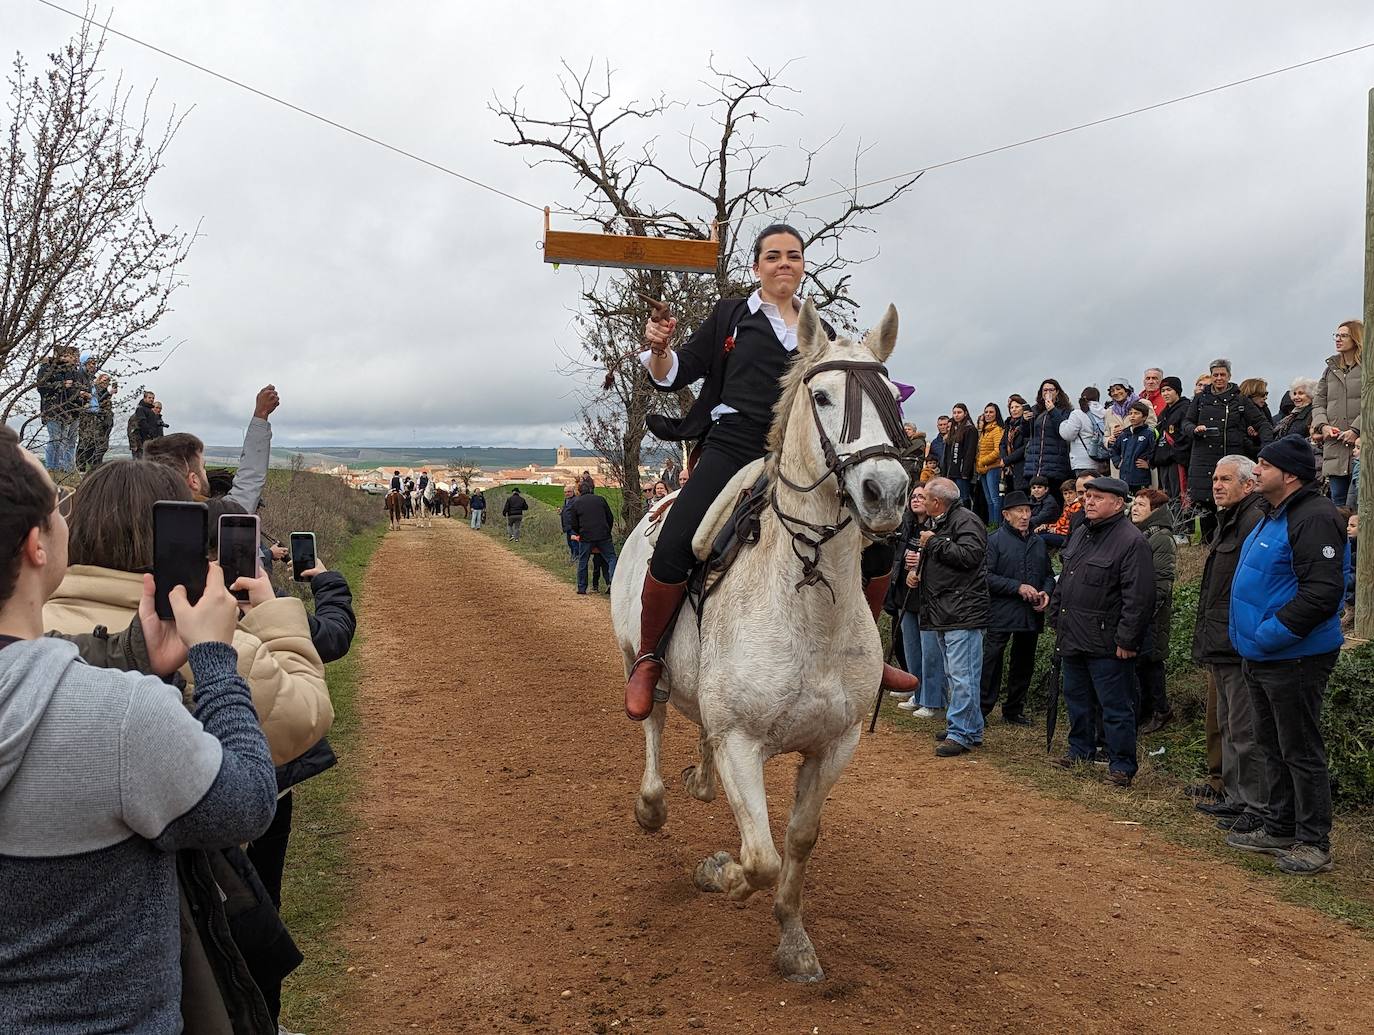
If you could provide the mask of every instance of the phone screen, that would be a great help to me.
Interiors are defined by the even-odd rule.
[[[170,590],[177,585],[186,586],[187,600],[193,604],[198,602],[204,590],[207,566],[208,524],[208,510],[203,503],[172,501],[159,501],[154,504],[154,550],[155,606],[157,615],[164,619],[172,619],[173,615],[168,597]]]
[[[313,532],[292,532],[290,538],[290,545],[293,570],[293,580],[298,581],[307,581],[302,576],[303,572],[313,568],[317,565],[315,536]]]
[[[230,586],[240,577],[254,578],[257,574],[259,541],[259,521],[257,515],[222,514],[219,522],[218,559],[224,573],[225,586]],[[248,601],[248,590],[236,590],[233,595],[240,601]]]

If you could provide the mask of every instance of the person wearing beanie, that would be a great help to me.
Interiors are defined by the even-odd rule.
[[[1293,434],[1262,447],[1255,469],[1256,488],[1270,509],[1245,540],[1232,583],[1229,613],[1229,637],[1242,661],[1242,672],[1254,706],[1255,739],[1266,756],[1266,797],[1261,827],[1247,833],[1233,832],[1226,840],[1234,848],[1276,856],[1278,868],[1290,874],[1309,875],[1330,870],[1331,791],[1320,721],[1323,698],[1343,641],[1340,623],[1348,542],[1334,503],[1318,491],[1316,461],[1307,441]]]
[[[1158,474],[1160,488],[1170,496],[1171,500],[1186,499],[1187,470],[1191,444],[1183,431],[1183,422],[1191,400],[1184,392],[1181,378],[1166,375],[1161,381],[1160,392],[1165,404],[1157,419],[1158,442],[1151,462]]]

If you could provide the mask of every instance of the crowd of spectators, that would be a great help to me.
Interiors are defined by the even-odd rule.
[[[207,473],[202,440],[186,432],[140,438],[138,457],[100,462],[73,491],[58,486],[8,427],[0,427],[0,554],[7,558],[0,570],[0,888],[0,1031],[198,1031],[279,1033],[281,981],[303,960],[280,916],[283,873],[293,814],[293,787],[336,763],[326,738],[334,714],[323,665],[348,653],[356,626],[348,583],[321,563],[306,573],[314,608],[274,587],[271,569],[286,551],[268,546],[257,574],[226,587],[215,557],[219,515],[255,512],[265,485],[277,391],[268,385],[256,398],[238,466],[232,476]],[[153,504],[162,500],[203,502],[209,514],[207,589],[193,607],[180,587],[172,591],[173,621],[160,619],[153,605]]]
[[[1004,721],[1025,726],[1027,693],[1047,619],[1054,646],[1051,677],[1069,712],[1068,750],[1056,763],[1074,772],[1101,763],[1109,783],[1128,789],[1138,770],[1138,737],[1166,727],[1174,718],[1166,682],[1178,548],[1196,528],[1208,548],[1193,639],[1193,658],[1209,672],[1208,739],[1216,778],[1188,789],[1237,849],[1270,853],[1288,873],[1313,874],[1330,868],[1331,791],[1319,723],[1322,700],[1353,604],[1353,545],[1357,543],[1362,323],[1349,320],[1338,327],[1321,377],[1295,379],[1274,413],[1264,379],[1233,380],[1231,361],[1218,357],[1185,395],[1183,380],[1155,367],[1145,371],[1139,392],[1125,376],[1108,378],[1105,403],[1097,386],[1084,387],[1072,405],[1057,379],[1042,380],[1033,405],[1018,393],[984,407],[975,423],[963,402],[939,417],[933,439],[906,427],[921,472],[898,543],[889,599],[895,651],[922,684],[898,706],[925,719],[945,714],[935,754],[951,758],[977,749],[1000,699]]]

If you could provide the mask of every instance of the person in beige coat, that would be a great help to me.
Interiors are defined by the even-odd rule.
[[[45,628],[64,633],[88,633],[99,624],[114,632],[127,628],[137,611],[142,591],[142,573],[153,566],[152,505],[156,500],[190,500],[190,489],[170,468],[146,461],[123,460],[106,463],[82,482],[72,502],[69,567],[65,578],[44,607]],[[333,723],[333,710],[325,682],[323,664],[312,643],[304,607],[299,599],[271,597],[269,588],[250,593],[259,601],[241,618],[232,643],[238,655],[238,671],[247,683],[275,765],[292,761],[324,737]]]
[[[1363,325],[1361,321],[1353,320],[1341,323],[1334,334],[1336,355],[1329,357],[1314,394],[1311,421],[1312,437],[1322,445],[1322,474],[1327,478],[1332,502],[1338,506],[1347,505],[1347,495],[1350,487],[1353,450],[1361,435],[1361,368]]]

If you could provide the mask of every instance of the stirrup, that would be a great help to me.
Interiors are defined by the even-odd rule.
[[[666,660],[652,653],[646,653],[637,657],[630,670],[630,677],[632,678],[637,668],[645,661],[653,661],[660,665],[661,670],[666,671]],[[652,691],[652,700],[656,703],[666,703],[670,698],[670,690],[663,688],[657,681]]]

